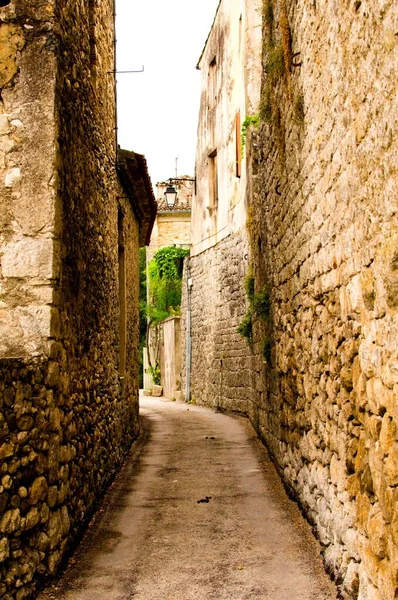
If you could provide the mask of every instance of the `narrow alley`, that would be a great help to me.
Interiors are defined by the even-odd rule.
[[[126,600],[132,598],[142,600],[239,600],[255,598],[278,600],[333,600],[337,592],[324,571],[319,546],[295,504],[288,499],[273,466],[251,427],[244,419],[224,415],[202,407],[152,398],[141,398],[143,434],[133,446],[131,454],[104,500],[103,505],[60,581],[38,596],[39,600]]]

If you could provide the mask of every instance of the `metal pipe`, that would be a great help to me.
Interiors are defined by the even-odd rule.
[[[185,398],[185,402],[190,402],[191,398],[191,293],[192,285],[190,265],[190,257],[187,257],[187,302],[186,325],[186,379]]]

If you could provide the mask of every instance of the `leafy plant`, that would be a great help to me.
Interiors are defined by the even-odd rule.
[[[270,297],[269,290],[266,284],[261,291],[253,296],[253,308],[255,312],[258,316],[264,320],[269,320],[271,312],[271,302]]]
[[[269,329],[271,317],[271,302],[269,289],[266,285],[255,295],[255,281],[250,268],[249,273],[245,278],[244,285],[246,293],[249,303],[249,307],[239,326],[237,328],[237,332],[246,339],[247,343],[251,346],[253,339],[253,319],[255,315],[267,323],[267,330]],[[271,341],[268,335],[263,345],[263,354],[266,361],[269,362],[271,355]]]
[[[149,285],[149,301],[146,305],[146,341],[147,347],[152,349],[152,353],[148,352],[149,371],[155,384],[160,384],[161,376],[159,363],[160,343],[160,329],[159,324],[168,317],[180,313],[182,286],[183,262],[185,257],[189,255],[189,250],[174,246],[168,246],[157,251],[148,265]]]
[[[259,114],[255,115],[247,116],[246,117],[242,124],[241,131],[241,147],[242,153],[243,153],[246,142],[247,132],[248,128],[252,126],[256,128],[258,128],[257,127],[259,123]]]
[[[250,308],[249,308],[242,320],[241,324],[237,328],[237,332],[243,337],[245,338],[250,346],[252,342],[253,325],[252,320],[252,312]]]
[[[161,383],[161,375],[159,363],[156,361],[155,365],[148,366],[148,370],[150,374],[155,385],[160,385]]]
[[[189,254],[189,250],[173,246],[163,248],[156,252],[153,258],[148,265],[149,281],[149,305],[148,316],[153,321],[159,322],[171,314],[171,310],[178,313],[181,305],[182,275],[184,258]]]
[[[254,297],[255,287],[255,281],[254,277],[250,274],[248,274],[245,278],[244,282],[244,286],[249,302],[252,302]]]

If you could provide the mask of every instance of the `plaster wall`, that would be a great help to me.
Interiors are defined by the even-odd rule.
[[[213,246],[230,234],[239,230],[245,224],[247,207],[246,198],[247,177],[245,160],[240,159],[241,146],[240,141],[241,126],[246,116],[257,113],[258,109],[261,75],[261,2],[254,2],[220,2],[211,31],[198,64],[202,77],[201,100],[199,117],[196,162],[197,189],[193,204],[191,233],[192,245],[191,255],[194,256]]]
[[[181,332],[180,317],[172,317],[164,321],[161,326],[162,334],[162,342],[160,354],[160,368],[162,376],[161,382],[163,389],[163,395],[168,398],[175,398],[175,392],[181,390],[182,345]]]

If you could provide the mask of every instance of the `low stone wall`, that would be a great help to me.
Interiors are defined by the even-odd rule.
[[[21,600],[30,596],[40,575],[54,574],[71,542],[88,520],[101,493],[113,477],[131,443],[133,423],[131,403],[118,401],[120,390],[118,380],[115,376],[113,386],[103,387],[102,377],[98,374],[94,390],[92,377],[82,368],[80,377],[70,382],[67,371],[62,367],[62,356],[47,361],[38,359],[29,363],[8,359],[0,360],[0,566],[0,597]]]
[[[246,342],[236,330],[246,312],[246,297],[244,287],[244,279],[248,266],[248,246],[246,238],[239,233],[229,236],[213,247],[190,259],[190,275],[192,279],[191,306],[192,359],[191,376],[191,400],[222,410],[233,410],[247,414],[249,405],[252,400],[253,364],[252,353]],[[181,337],[185,342],[186,328],[186,271],[183,289],[183,304],[182,333]],[[185,372],[186,366],[184,355],[182,391],[184,391],[186,378]]]

